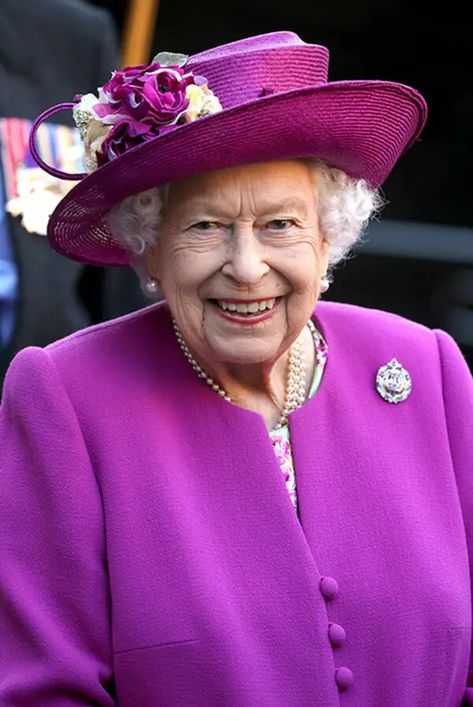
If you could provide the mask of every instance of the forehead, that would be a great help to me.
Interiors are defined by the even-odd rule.
[[[315,173],[306,163],[299,160],[287,160],[238,166],[195,176],[170,184],[168,206],[188,211],[223,202],[230,204],[245,201],[256,204],[260,207],[276,208],[281,206],[296,208],[302,208],[314,203],[315,189]]]

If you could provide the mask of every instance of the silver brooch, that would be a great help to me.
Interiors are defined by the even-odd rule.
[[[380,396],[389,403],[398,403],[405,400],[411,392],[412,388],[412,384],[410,376],[407,370],[394,358],[388,364],[380,367],[377,373],[376,380],[376,388]]]

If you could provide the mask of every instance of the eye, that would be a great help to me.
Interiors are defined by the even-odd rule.
[[[290,219],[274,219],[268,223],[268,226],[271,230],[283,232],[289,230],[294,223],[294,221]]]
[[[218,228],[219,224],[215,222],[203,221],[193,224],[191,228],[200,231],[204,231],[206,232]]]

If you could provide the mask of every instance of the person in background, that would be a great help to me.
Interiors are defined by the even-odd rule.
[[[5,212],[5,178],[0,172],[0,386],[7,367],[17,351],[29,345],[42,346],[88,324],[141,307],[145,301],[127,270],[109,271],[106,275],[103,269],[65,261],[50,249],[45,238],[26,232],[17,218],[13,218]],[[0,118],[32,119],[49,104],[69,100],[72,93],[94,90],[110,77],[110,72],[119,64],[115,29],[110,14],[81,0],[2,0],[0,12]]]

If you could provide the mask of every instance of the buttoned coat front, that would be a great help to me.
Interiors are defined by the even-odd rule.
[[[448,335],[380,311],[322,301],[313,317],[328,342],[329,356],[322,383],[315,397],[290,416],[301,521],[295,514],[261,416],[225,402],[197,378],[177,346],[165,304],[78,333],[45,349],[29,348],[18,354],[8,373],[0,419],[2,498],[0,506],[0,706],[7,707],[94,705],[130,707],[450,707],[473,704],[473,688],[468,686],[471,634],[470,560],[473,513],[473,383],[457,346]],[[395,357],[410,373],[413,391],[405,401],[390,405],[375,389],[377,369]]]

